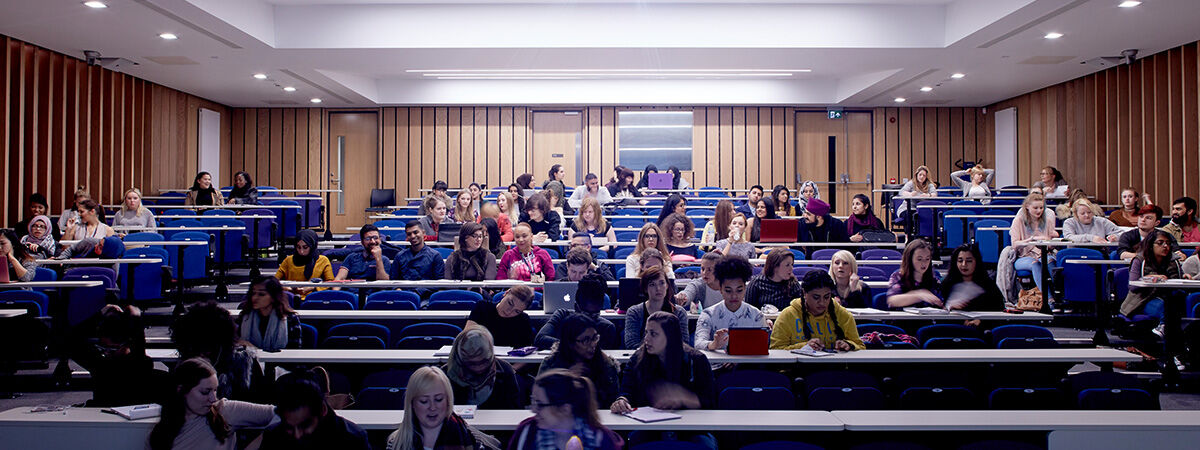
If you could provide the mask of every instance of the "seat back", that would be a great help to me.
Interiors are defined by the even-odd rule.
[[[306,301],[310,301],[315,300],[319,301],[328,300],[341,300],[356,305],[359,303],[358,296],[352,292],[341,290],[324,290],[310,293],[305,298]]]
[[[79,267],[68,269],[63,276],[63,281],[101,281],[102,285],[95,287],[77,288],[69,290],[68,297],[67,321],[72,326],[77,325],[98,313],[108,302],[108,290],[116,287],[116,275],[112,268],[105,267]]]
[[[926,206],[945,205],[945,201],[930,200],[926,200],[917,203],[917,210],[918,232],[919,236],[925,236],[930,237],[935,236],[937,230],[934,229],[934,217],[937,213],[939,209],[927,208],[920,208],[920,206]]]
[[[920,410],[950,410],[971,409],[975,407],[975,401],[973,393],[967,388],[963,387],[912,387],[903,390],[900,395],[899,404],[901,409]]]
[[[360,337],[367,336],[371,336],[379,338],[382,343],[390,342],[391,334],[388,328],[380,324],[364,322],[349,322],[331,326],[326,333],[328,337],[341,336],[356,336]]]
[[[165,225],[172,228],[192,228],[205,226],[204,224],[198,220],[190,219],[180,219],[176,220],[165,221]],[[163,235],[166,240],[172,240],[177,235],[181,233],[190,232],[189,230],[184,229],[180,230],[166,230],[162,232]]]
[[[420,302],[420,297],[415,293],[407,291],[379,291],[368,295],[364,307],[365,310],[416,310]]]
[[[716,381],[717,390],[723,390],[730,387],[773,387],[790,388],[792,383],[788,377],[778,372],[759,370],[740,369],[721,375]]]
[[[729,387],[721,390],[718,399],[718,409],[731,410],[790,410],[795,408],[795,400],[790,390],[784,387]]]
[[[196,245],[194,246],[182,246],[172,252],[168,252],[173,274],[178,280],[195,280],[205,278],[207,274],[207,263],[210,245]],[[174,233],[168,240],[174,241],[194,241],[209,242],[210,237],[206,232],[192,231]],[[179,273],[181,253],[183,273]]]
[[[1160,409],[1157,399],[1146,390],[1134,388],[1091,388],[1080,391],[1077,397],[1077,405],[1080,409],[1091,410],[1156,410]]]
[[[896,261],[898,265],[902,258],[902,253],[893,249],[869,249],[861,251],[860,260],[883,260]]]
[[[996,219],[985,219],[975,222],[974,227],[974,240],[980,251],[982,259],[984,263],[994,264],[998,262],[999,253],[1005,238],[1007,235],[1007,231],[982,230],[982,228],[1001,227],[1008,227],[1012,223]]]
[[[870,266],[860,265],[858,268],[857,273],[862,281],[872,281],[887,282],[889,279],[889,275],[882,269]]]
[[[1119,267],[1110,270],[1109,286],[1116,303],[1118,304],[1126,298],[1128,291],[1129,277],[1128,279],[1129,267]]]
[[[346,300],[339,299],[333,300],[318,300],[306,299],[300,304],[298,309],[307,310],[356,310],[356,305]]]
[[[404,406],[406,391],[406,386],[400,386],[396,387],[367,387],[361,390],[355,399],[354,409],[369,410],[403,410]]]
[[[481,294],[472,291],[462,290],[446,290],[435,292],[429,297],[430,301],[447,300],[451,300],[471,302],[479,302],[484,300]]]
[[[971,215],[975,215],[974,210],[966,209],[951,209],[945,211],[942,221],[945,239],[944,243],[944,247],[949,248],[955,248],[962,244],[966,241],[966,230],[964,226],[972,220],[948,216]]]
[[[1096,292],[1096,278],[1098,273],[1104,273],[1103,269],[1098,271],[1096,266],[1077,264],[1067,264],[1066,261],[1073,260],[1097,260],[1104,259],[1104,255],[1098,250],[1086,248],[1068,248],[1057,251],[1055,266],[1062,268],[1061,275],[1064,287],[1063,300],[1070,302],[1095,302],[1100,293]]]
[[[224,209],[209,209],[203,211],[202,216],[232,216],[237,215],[235,211]]]
[[[354,349],[377,350],[386,349],[386,346],[382,340],[375,336],[331,336],[324,339],[319,348],[328,349],[346,349],[350,350]]]
[[[254,219],[247,218],[241,219],[245,225],[249,238],[248,245],[250,249],[260,250],[272,247],[275,239],[276,228],[276,223],[277,219]],[[269,209],[250,209],[242,211],[242,215],[249,216],[275,216],[274,212]]]
[[[885,409],[885,396],[877,387],[820,387],[810,391],[807,396],[807,409],[828,411],[837,410],[876,410]]]
[[[379,231],[381,235],[386,236],[387,240],[392,241],[397,241],[404,240],[406,235],[405,230],[406,221],[398,219],[382,219],[373,223],[376,227],[381,228]]]
[[[448,345],[452,345],[454,341],[454,337],[440,336],[406,336],[399,339],[393,347],[397,349],[419,350],[436,350]]]
[[[121,273],[120,277],[123,296],[128,301],[142,301],[162,298],[162,267],[166,265],[170,258],[167,250],[156,247],[142,247],[127,250],[124,256],[128,258],[159,258],[162,262],[158,264],[139,264],[135,265],[125,264],[120,266]],[[130,278],[134,279],[134,292],[130,292],[128,287]],[[129,272],[132,267],[132,276]]]
[[[388,369],[367,374],[363,379],[361,386],[366,387],[405,387],[413,374],[413,370],[401,369]]]
[[[988,397],[988,409],[1007,410],[1046,410],[1061,409],[1061,395],[1058,389],[1050,387],[1009,387],[993,389]]]
[[[865,323],[863,324],[858,324],[856,327],[860,336],[872,332],[876,332],[886,334],[908,334],[901,328],[894,325],[878,323]]]
[[[302,334],[300,347],[304,349],[315,349],[317,345],[319,334],[316,328],[312,325],[301,323],[301,330]]]
[[[215,246],[218,242],[222,247],[218,249],[214,247],[214,262],[220,263],[239,262],[243,260],[242,255],[244,236],[246,236],[246,226],[243,221],[232,218],[225,218],[211,221],[208,224],[215,227],[220,226],[237,228],[226,230],[211,230],[209,233],[211,237],[210,241]],[[221,233],[223,236],[218,237]]]
[[[140,242],[156,241],[160,242],[166,240],[163,235],[155,232],[137,232],[128,234],[122,239],[127,244],[127,248],[131,243]],[[163,246],[149,246],[155,248],[165,249]]]
[[[453,324],[438,322],[424,322],[415,324],[409,325],[401,329],[397,336],[401,338],[413,336],[440,336],[449,337],[452,339],[462,332],[462,328]]]
[[[1041,326],[1024,324],[1012,324],[1008,325],[1003,325],[993,328],[991,331],[992,343],[998,343],[1005,338],[1024,338],[1028,337],[1035,338],[1049,338],[1053,339],[1053,334],[1047,329]]]
[[[37,317],[43,317],[48,315],[49,311],[49,297],[45,294],[41,292],[20,290],[11,290],[7,291],[0,291],[0,305],[10,309],[25,309],[30,316]]]
[[[320,225],[322,214],[322,206],[321,208],[322,199],[320,195],[314,194],[299,194],[294,197],[294,201],[297,201],[302,207],[300,215],[301,227],[306,228],[316,227]]]
[[[295,238],[299,229],[299,219],[300,211],[298,208],[292,209],[272,208],[280,226],[280,233],[283,238]],[[298,202],[291,200],[276,200],[267,202],[266,205],[275,206],[299,206]]]
[[[812,251],[812,259],[817,260],[827,260],[831,259],[833,255],[837,253],[841,249],[829,248],[823,248]]]

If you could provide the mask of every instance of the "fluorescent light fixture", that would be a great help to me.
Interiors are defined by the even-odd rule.
[[[296,91],[296,88],[291,86],[287,86],[282,89],[287,92],[292,92]]]
[[[267,75],[262,73],[257,73],[252,76],[256,79],[261,80],[267,79]]]
[[[763,72],[778,73],[788,73],[792,72],[807,73],[812,72],[812,69],[408,69],[406,73],[436,73],[445,75],[452,74],[509,73],[517,74],[540,73],[572,74],[581,73],[629,73],[652,74],[679,73],[759,73]]]
[[[933,88],[929,86],[924,86],[920,88],[921,93],[922,92],[929,92],[933,90]]]
[[[1130,8],[1138,6],[1142,4],[1142,1],[1132,0],[1128,0],[1121,2],[1118,6],[1122,8]],[[96,3],[94,2],[88,2],[91,3]]]
[[[316,104],[320,103],[323,101],[319,98],[313,98],[309,100],[311,101],[309,102]]]
[[[107,8],[106,4],[100,1],[87,1],[83,3],[83,4],[88,7],[96,9],[100,9]]]
[[[173,40],[178,39],[178,36],[172,33],[160,33],[159,37],[165,40]]]
[[[1050,32],[1044,35],[1045,40],[1046,39],[1057,39],[1063,37],[1063,34],[1058,32]]]
[[[436,77],[440,79],[451,78],[476,78],[483,77],[499,79],[540,79],[544,77],[600,78],[654,78],[671,79],[708,77],[715,78],[774,78],[791,77],[793,73],[681,73],[663,74],[641,73],[529,73],[525,74],[493,73],[452,74],[434,73],[425,73],[422,77]]]
[[[960,79],[966,76],[962,73],[955,73],[951,75],[952,80],[953,79]]]
[[[898,97],[894,99],[894,102],[898,103],[902,103],[906,101],[906,98],[902,97]]]

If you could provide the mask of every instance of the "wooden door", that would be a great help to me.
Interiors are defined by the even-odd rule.
[[[816,181],[821,192],[821,198],[831,205],[831,214],[848,215],[851,197],[860,193],[871,197],[872,184],[871,164],[873,156],[870,112],[846,112],[841,119],[829,119],[826,112],[796,112],[797,186],[804,181]],[[799,192],[793,192],[793,198],[798,197]]]
[[[581,114],[577,111],[557,112],[533,112],[533,172],[535,179],[546,180],[550,168],[555,164],[561,164],[566,172],[563,181],[566,188],[575,187],[582,178],[576,171],[582,128]]]
[[[347,227],[359,227],[369,222],[365,209],[369,207],[371,191],[376,187],[378,160],[377,125],[377,114],[373,112],[334,112],[329,114],[330,126],[329,160],[331,169],[330,178],[330,189],[342,188],[342,192],[333,194],[330,201],[332,231],[338,234],[347,233]],[[401,195],[397,193],[398,202]]]

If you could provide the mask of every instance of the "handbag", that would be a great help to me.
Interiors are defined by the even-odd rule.
[[[324,383],[323,388],[326,393],[326,401],[329,406],[336,410],[347,409],[353,405],[355,401],[352,395],[348,393],[339,393],[335,394],[330,392],[330,379],[328,371],[323,366],[314,366],[311,371],[324,379]]]
[[[1036,312],[1041,311],[1043,307],[1042,291],[1038,288],[1034,287],[1035,288],[1021,290],[1018,299],[1017,308],[1025,311]]]

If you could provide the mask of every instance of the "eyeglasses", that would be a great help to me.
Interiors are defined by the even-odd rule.
[[[482,233],[474,233],[468,236],[469,237],[477,239],[482,239],[486,236]]]
[[[598,342],[600,339],[600,335],[596,334],[589,337],[580,337],[576,339],[576,342],[582,344],[592,344]]]
[[[542,402],[532,399],[531,398],[530,407],[533,410],[549,407],[558,406],[558,404],[546,402]]]
[[[659,236],[656,234],[648,234],[644,236],[648,239],[654,238],[652,239],[657,239]]]
[[[1169,242],[1165,240],[1156,240],[1154,243],[1154,245],[1159,246],[1168,246],[1169,244]]]

